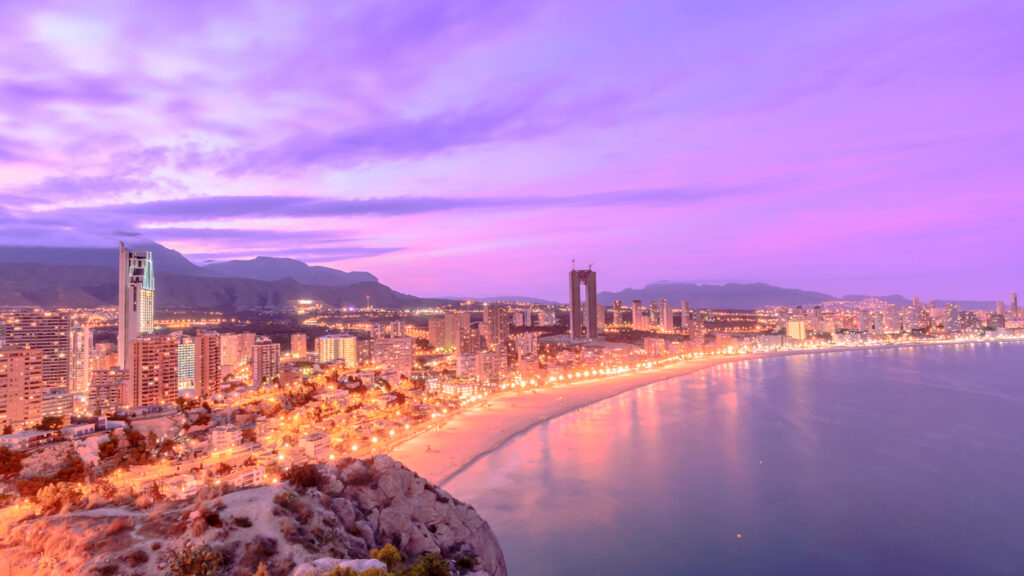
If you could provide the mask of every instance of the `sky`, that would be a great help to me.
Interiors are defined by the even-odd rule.
[[[725,0],[539,2],[534,0],[315,2],[0,2],[0,245],[104,246],[153,240],[200,262],[265,255],[292,257],[345,270],[367,270],[397,290],[423,296],[521,295],[566,300],[568,269],[593,265],[601,291],[661,282],[762,282],[839,294],[905,294],[929,298],[1000,299],[1024,288],[1024,5],[1016,0],[799,1]]]

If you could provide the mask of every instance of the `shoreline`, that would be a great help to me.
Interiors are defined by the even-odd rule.
[[[1021,339],[988,341],[981,340],[963,341],[911,342],[801,350],[774,351],[752,354],[734,354],[674,362],[664,366],[640,372],[586,380],[519,391],[506,391],[491,396],[485,401],[446,418],[435,426],[397,443],[387,453],[429,481],[442,487],[468,467],[534,427],[569,413],[639,388],[694,373],[707,368],[742,361],[810,354],[879,350],[896,348],[1005,342],[1020,343]]]

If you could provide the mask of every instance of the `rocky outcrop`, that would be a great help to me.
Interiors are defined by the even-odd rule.
[[[494,576],[506,576],[504,558],[494,533],[472,507],[460,502],[385,455],[369,460],[352,460],[324,465],[295,486],[289,483],[226,492],[210,487],[194,499],[115,507],[107,506],[50,516],[31,516],[27,511],[7,509],[0,523],[0,576],[39,576],[71,574],[117,575],[165,573],[187,554],[219,564],[219,574],[251,576],[262,561],[271,575],[318,574],[336,559],[368,559],[372,549],[394,544],[408,562],[428,553],[437,553],[452,563],[452,572],[475,570]]]

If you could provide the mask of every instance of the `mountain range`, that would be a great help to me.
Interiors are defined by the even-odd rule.
[[[778,287],[764,283],[729,283],[720,285],[673,282],[656,282],[639,289],[628,288],[617,292],[598,292],[598,303],[609,306],[619,299],[626,307],[634,300],[641,300],[644,304],[664,298],[674,306],[684,299],[694,308],[730,309],[735,310],[753,310],[771,306],[811,306],[831,301],[861,301],[872,297],[899,306],[908,306],[912,301],[900,295],[878,296],[854,295],[835,296],[826,293]],[[994,309],[995,303],[991,301],[952,301],[965,310]],[[943,307],[949,301],[938,300],[936,304]]]
[[[346,272],[321,266],[310,266],[298,260],[261,257],[250,260],[234,260],[200,267],[178,252],[157,244],[149,243],[129,246],[134,250],[147,250],[152,253],[157,289],[157,306],[162,309],[171,308],[232,311],[252,309],[284,310],[297,299],[312,299],[330,306],[366,306],[368,296],[371,304],[384,307],[400,307],[421,305],[427,301],[395,291],[379,282],[375,276],[366,272]],[[0,304],[9,306],[80,307],[115,305],[117,296],[117,250],[112,248],[79,248],[0,246]]]

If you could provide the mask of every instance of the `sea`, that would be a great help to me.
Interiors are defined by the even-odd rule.
[[[856,350],[771,357],[724,364],[648,385],[541,423],[474,462],[443,486],[454,496],[473,505],[490,524],[501,542],[511,576],[582,575],[1019,575],[1024,574],[1024,343],[995,342]]]

